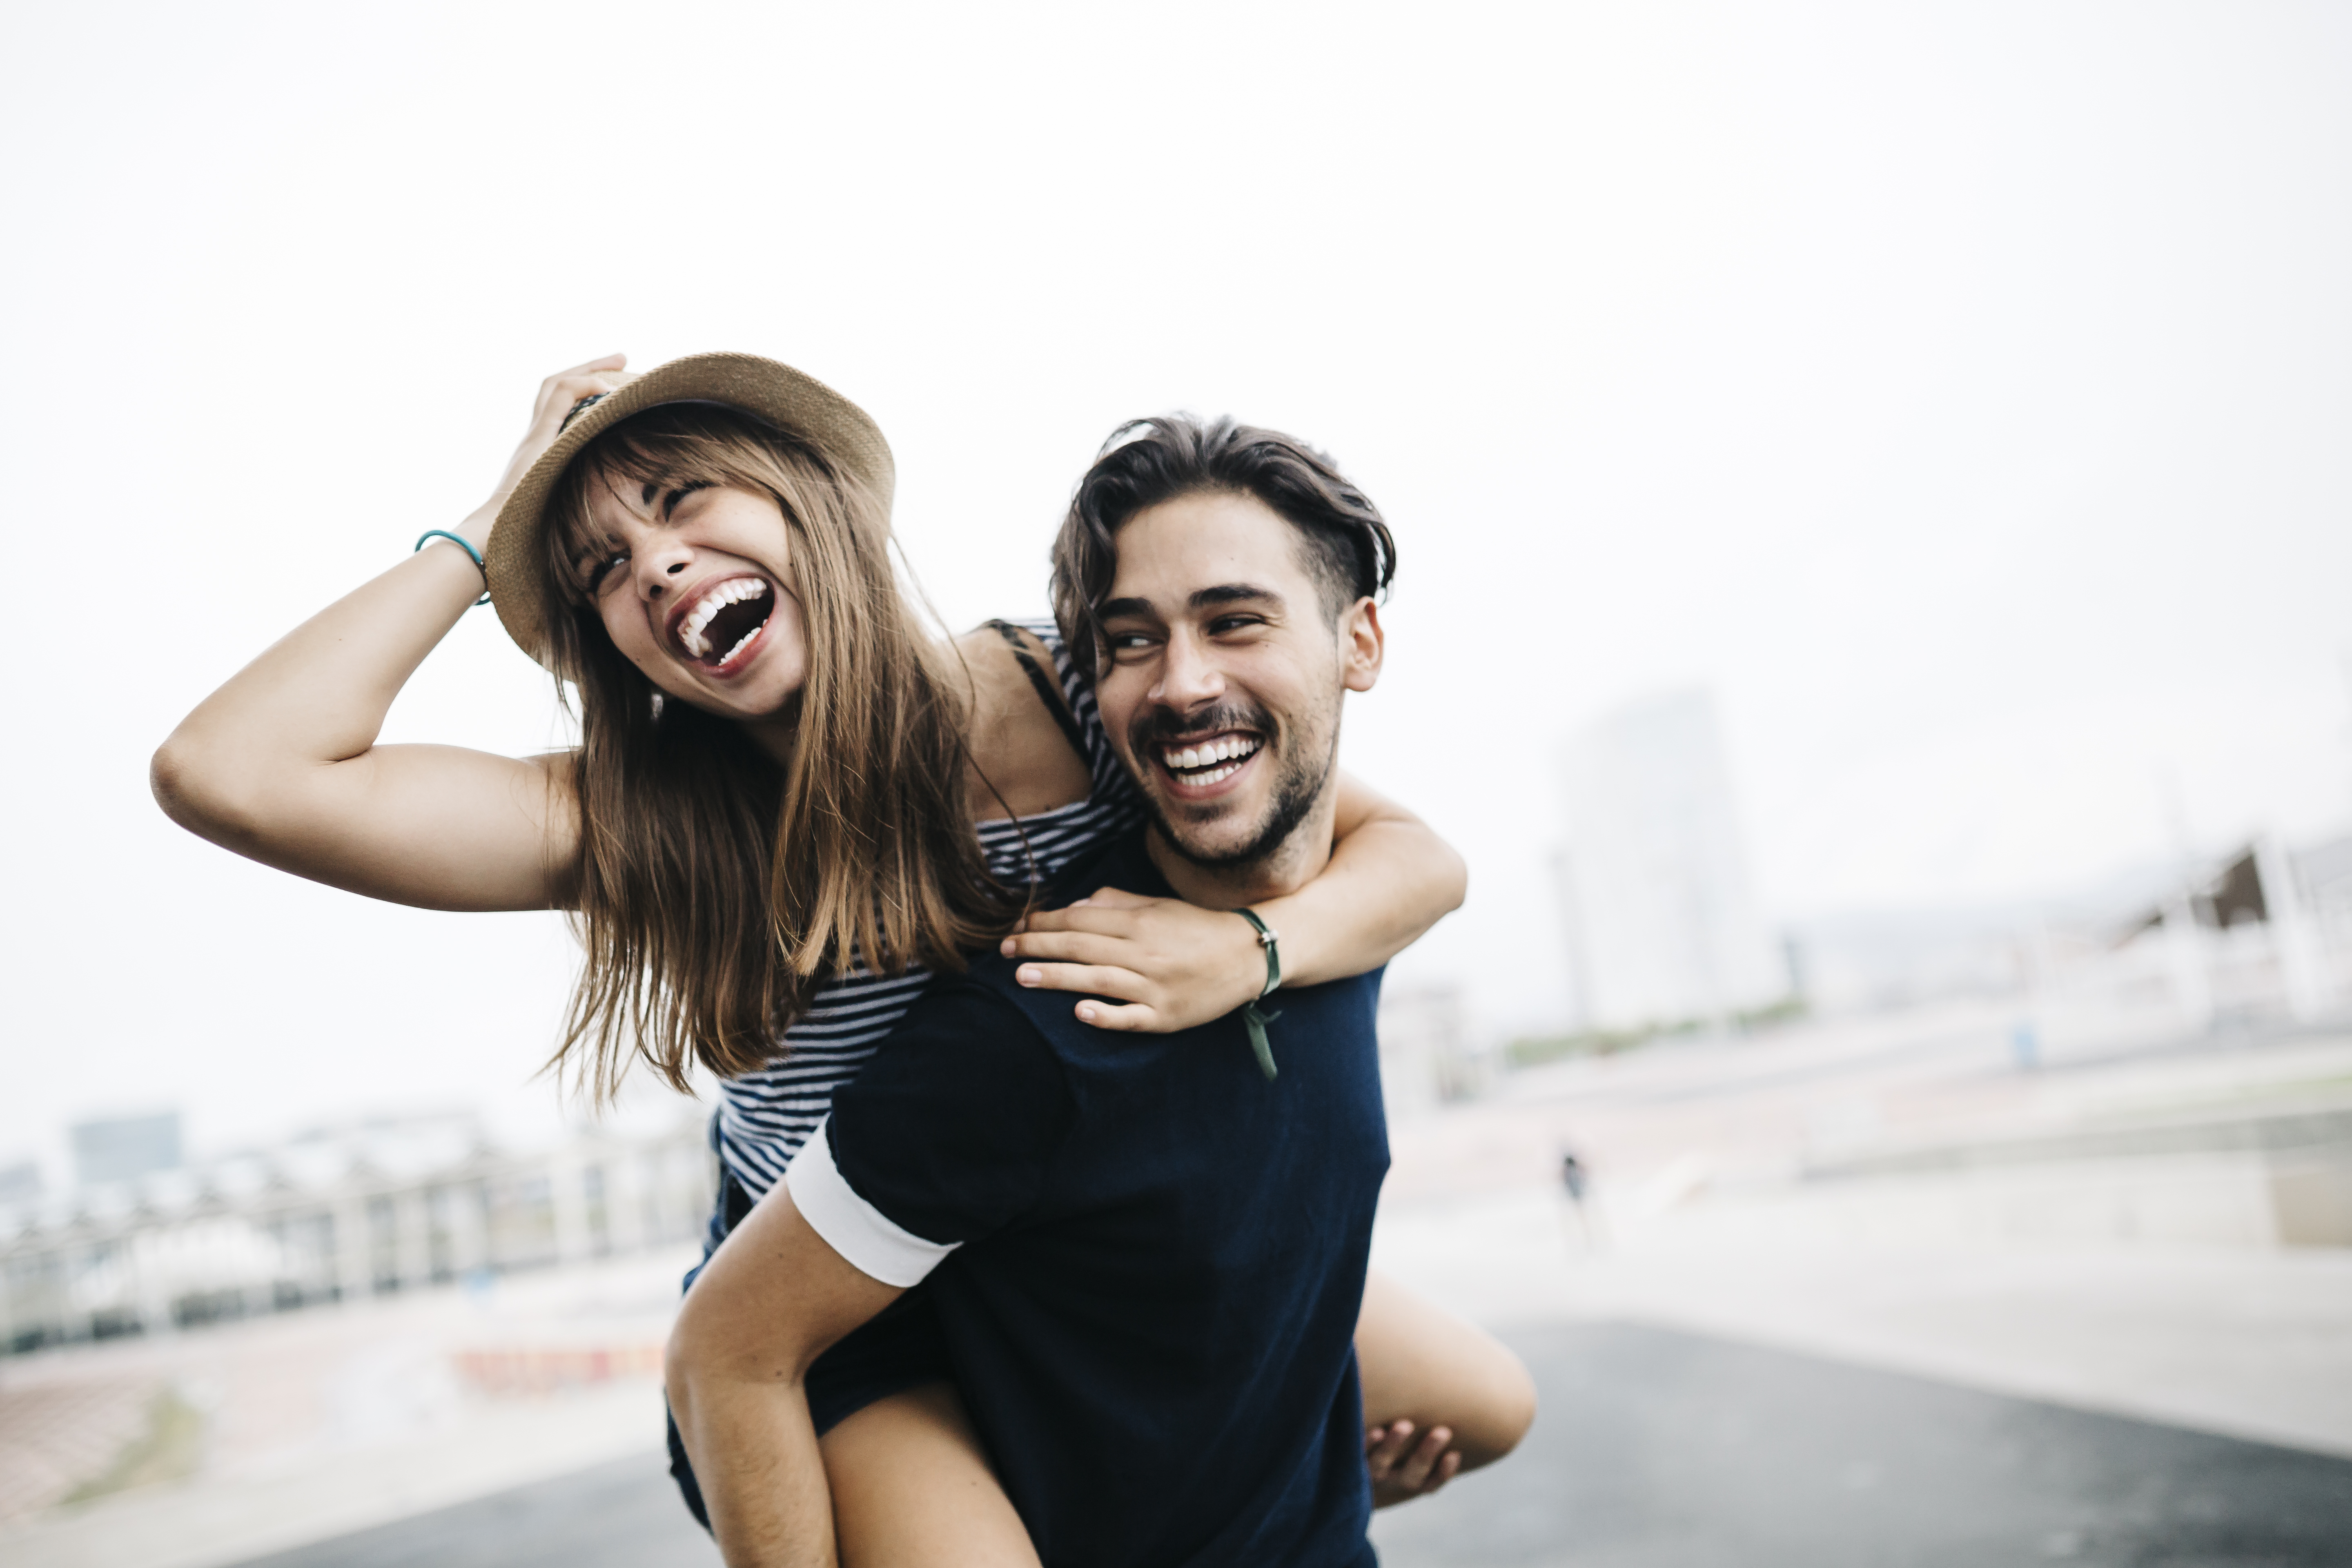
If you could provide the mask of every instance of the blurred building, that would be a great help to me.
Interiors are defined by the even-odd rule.
[[[1445,1102],[1474,1098],[1483,1089],[1494,1068],[1491,1053],[1480,1049],[1473,1035],[1465,995],[1457,984],[1385,987],[1381,1000],[1377,1025],[1383,1099],[1390,1118],[1402,1120]]]
[[[1571,949],[1571,977],[1580,1027],[1591,1030],[1632,1029],[1737,1015],[1781,1002],[1790,990],[1785,954],[1756,907],[1714,701],[1704,690],[1686,690],[1629,705],[1582,731],[1567,746],[1562,767],[1570,846],[1560,867]]]
[[[2182,1023],[2200,1032],[2224,1019],[2252,1020],[2273,1011],[2305,1024],[2331,1015],[2340,1004],[2344,939],[2352,932],[2352,841],[2337,839],[2296,853],[2273,835],[2264,834],[2234,854],[2191,873],[2127,922],[2119,948],[2152,934],[2166,960],[2169,987]]]
[[[43,1187],[41,1170],[37,1162],[23,1162],[0,1167],[0,1205],[22,1203],[38,1198]]]
[[[1965,999],[2011,999],[2038,1039],[2079,1049],[2165,1037],[2193,1038],[2218,1030],[2290,1031],[2352,1020],[2352,835],[2296,846],[2265,834],[2219,856],[2126,868],[2061,896],[1978,906],[1852,911],[1803,921],[1796,933],[1807,972],[1806,1002],[1816,1014],[1855,1013]]]
[[[701,1234],[715,1179],[699,1115],[652,1137],[621,1137],[593,1130],[552,1149],[517,1152],[492,1145],[470,1116],[383,1120],[308,1135],[268,1150],[81,1184],[74,1192],[0,1206],[0,1353],[127,1334],[155,1334],[211,1321],[394,1293],[464,1279],[569,1263],[689,1240]]]
[[[86,1186],[131,1180],[178,1167],[183,1161],[180,1121],[176,1111],[146,1116],[87,1121],[70,1128],[70,1137],[77,1182]]]

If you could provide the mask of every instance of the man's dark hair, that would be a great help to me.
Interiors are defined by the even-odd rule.
[[[1098,672],[1105,646],[1097,614],[1117,574],[1116,533],[1140,510],[1186,495],[1218,491],[1250,495],[1290,522],[1298,534],[1303,563],[1315,581],[1327,619],[1334,623],[1349,604],[1384,591],[1393,577],[1396,548],[1387,524],[1370,500],[1343,477],[1327,456],[1292,437],[1221,417],[1213,422],[1177,414],[1131,421],[1114,431],[1077,486],[1053,549],[1052,599],[1066,645],[1090,678]]]

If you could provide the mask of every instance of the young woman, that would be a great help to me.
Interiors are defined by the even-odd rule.
[[[163,809],[192,831],[265,863],[373,897],[442,910],[571,910],[587,952],[556,1060],[605,1096],[637,1056],[682,1090],[697,1060],[721,1079],[714,1138],[725,1174],[713,1245],[764,1192],[931,971],[991,941],[1024,960],[1024,982],[1079,994],[1077,1016],[1105,1028],[1177,1029],[1220,1016],[1255,996],[1264,971],[1254,931],[1242,920],[1108,889],[1066,911],[1026,910],[1024,889],[1108,835],[1133,826],[1138,808],[1051,625],[989,627],[945,646],[925,637],[891,571],[888,515],[895,470],[881,434],[856,405],[790,368],[748,355],[698,355],[631,378],[616,355],[550,377],[498,491],[463,522],[290,633],[195,709],[156,753],[152,781]],[[1514,1443],[1530,1411],[1524,1373],[1490,1341],[1376,1283],[1360,1330],[1374,1477],[1390,1498],[1416,1494]],[[978,1537],[929,1534],[963,1498],[975,1530],[1010,1519],[947,1387],[847,1393],[826,1456],[845,1503],[841,1546],[850,1558],[903,1556],[941,1538],[967,1563]],[[1261,911],[1283,931],[1286,974],[1307,984],[1382,963],[1460,900],[1461,862],[1410,815],[1350,784],[1326,875]],[[573,693],[583,732],[577,750],[527,759],[375,741],[400,687],[484,589],[510,634]]]

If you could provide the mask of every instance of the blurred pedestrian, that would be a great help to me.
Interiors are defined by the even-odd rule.
[[[1586,1203],[1590,1181],[1590,1168],[1573,1150],[1562,1149],[1560,1156],[1560,1181],[1577,1216],[1578,1234],[1584,1250],[1598,1250],[1600,1237]]]

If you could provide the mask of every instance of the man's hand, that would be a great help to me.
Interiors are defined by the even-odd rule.
[[[1416,1443],[1414,1423],[1401,1419],[1385,1427],[1369,1426],[1366,1435],[1366,1460],[1370,1473],[1374,1508],[1381,1508],[1436,1493],[1459,1472],[1462,1455],[1450,1449],[1453,1434],[1444,1426],[1433,1426]]]
[[[1001,945],[1004,956],[1023,961],[1015,977],[1024,986],[1068,991],[1115,1001],[1087,1000],[1075,1006],[1078,1020],[1106,1029],[1157,1033],[1180,1031],[1223,1016],[1260,995],[1267,973],[1263,951],[1250,924],[1234,913],[1104,888],[1066,909],[1035,914]]]

